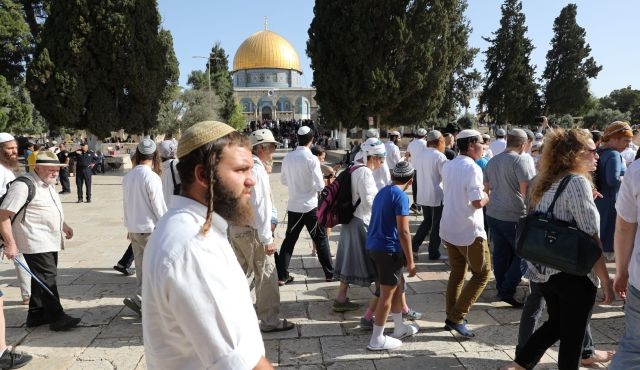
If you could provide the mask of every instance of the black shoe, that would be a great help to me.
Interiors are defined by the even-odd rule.
[[[64,194],[68,194],[71,192],[69,191],[63,191],[65,190],[59,192],[59,194],[63,195]]]
[[[19,353],[10,352],[6,349],[0,358],[0,369],[6,370],[19,368],[24,366],[34,358],[31,355]]]
[[[129,276],[133,274],[134,272],[134,270],[133,269],[124,267],[118,264],[113,266],[113,269],[121,273],[126,276]]]
[[[83,203],[83,200],[82,199],[78,199],[77,202],[78,203]]]
[[[87,203],[91,203],[91,199],[87,199],[86,202]]]
[[[27,327],[31,328],[40,326],[46,324],[50,324],[51,322],[52,321],[48,318],[43,316],[33,316],[31,317],[27,316],[26,324],[26,328]]]
[[[518,301],[513,297],[509,297],[507,298],[500,298],[501,301],[507,303],[513,307],[514,308],[521,308],[525,305],[523,303]]]
[[[50,330],[55,331],[65,331],[75,327],[80,323],[81,319],[70,316],[66,314],[63,314],[60,319],[50,324]]]

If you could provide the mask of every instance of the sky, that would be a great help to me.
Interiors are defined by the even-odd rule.
[[[277,0],[271,1],[247,0],[158,0],[159,10],[162,17],[162,27],[172,32],[175,52],[180,65],[180,86],[187,87],[186,81],[189,73],[194,70],[205,70],[206,58],[215,42],[219,42],[228,55],[231,69],[235,52],[243,41],[252,34],[263,29],[266,16],[268,23],[268,29],[281,35],[291,43],[299,55],[303,71],[302,86],[312,86],[313,79],[310,61],[305,52],[309,26],[313,18],[314,0]],[[527,36],[532,42],[535,48],[531,54],[531,63],[536,66],[537,77],[541,76],[546,64],[546,56],[553,33],[553,23],[563,7],[570,3],[578,4],[577,23],[586,30],[586,40],[592,48],[591,55],[603,69],[596,79],[590,80],[591,93],[598,97],[606,96],[613,90],[631,86],[636,89],[640,88],[640,74],[638,70],[640,50],[637,46],[637,32],[634,26],[640,13],[640,0],[577,0],[571,1],[549,0],[523,0],[523,11],[526,17]],[[502,0],[469,0],[466,15],[473,29],[468,45],[480,48],[474,67],[484,74],[484,53],[489,45],[481,38],[490,36],[499,28]]]

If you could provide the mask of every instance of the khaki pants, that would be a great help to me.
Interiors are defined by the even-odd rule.
[[[141,302],[142,277],[143,273],[143,260],[144,250],[150,237],[151,233],[129,233],[129,237],[134,255],[134,260],[136,272],[137,287],[135,297],[138,301],[137,303]]]
[[[229,238],[240,265],[245,273],[248,280],[254,275],[255,284],[256,308],[256,313],[260,321],[260,328],[263,330],[270,330],[281,325],[279,317],[280,299],[274,256],[267,256],[264,250],[263,244],[259,241],[256,230],[248,227],[240,227],[230,226],[229,231]]]
[[[447,248],[451,270],[447,286],[446,297],[446,311],[447,319],[455,323],[462,323],[472,306],[483,291],[490,278],[491,268],[490,252],[486,240],[477,237],[472,244],[468,246],[457,246],[443,241]],[[467,267],[472,273],[472,278],[464,285],[465,276],[467,272]]]

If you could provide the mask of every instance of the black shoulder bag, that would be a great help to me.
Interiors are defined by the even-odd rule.
[[[521,218],[518,224],[516,234],[516,252],[521,258],[571,274],[586,277],[602,254],[602,250],[593,237],[577,228],[576,222],[567,222],[555,219],[553,215],[553,209],[558,198],[573,175],[569,175],[561,181],[550,205],[545,213],[535,212]]]

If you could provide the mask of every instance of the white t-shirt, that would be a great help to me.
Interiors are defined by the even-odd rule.
[[[385,148],[387,156],[386,157],[386,163],[389,169],[393,169],[396,165],[401,159],[401,155],[399,147],[392,141],[388,140],[385,144]]]
[[[257,231],[260,242],[264,245],[269,244],[273,242],[273,235],[271,229],[271,221],[273,209],[271,195],[271,189],[269,181],[269,176],[264,166],[258,157],[254,155],[253,158],[254,165],[252,171],[253,176],[256,183],[251,189],[249,203],[253,210],[253,221],[250,226]]]
[[[212,216],[212,227],[206,235],[199,234],[207,212],[206,206],[186,197],[176,196],[173,206],[160,220],[146,247],[143,262],[144,274],[142,296],[144,311],[142,318],[145,354],[148,369],[252,369],[265,353],[256,315],[245,276],[227,239],[227,224],[216,212]]]
[[[442,175],[443,167],[447,161],[445,155],[434,148],[428,147],[424,151],[415,158],[412,162],[416,170],[417,182],[417,204],[430,207],[436,207],[442,205],[443,196]]]
[[[626,172],[619,191],[616,202],[616,209],[617,213],[625,222],[638,224],[640,221],[640,161],[636,160],[628,167]],[[640,289],[640,228],[638,228],[635,235],[634,246],[629,266],[629,282],[635,289]]]
[[[12,170],[0,164],[0,197],[4,195],[5,194],[7,189],[6,187],[9,182],[13,181],[16,177]]]
[[[500,138],[493,141],[489,144],[489,148],[491,152],[492,157],[497,155],[503,152],[506,148],[507,143],[505,139],[501,138]]]
[[[409,152],[410,156],[409,161],[412,162],[413,158],[416,158],[427,146],[427,144],[424,138],[418,139],[420,138],[415,138],[408,144],[407,148],[407,152]]]
[[[123,191],[124,219],[125,226],[130,233],[151,233],[154,229],[156,224],[159,219],[167,210],[164,198],[161,179],[148,165],[138,165],[123,177]]]
[[[179,160],[175,159],[170,159],[162,162],[162,173],[161,178],[163,194],[166,206],[168,208],[170,207],[175,195],[173,194],[174,190],[174,176],[176,184],[180,184],[181,183],[179,175],[176,166]]]
[[[354,212],[354,216],[362,220],[365,225],[369,225],[371,216],[373,200],[378,191],[377,187],[374,180],[374,173],[367,166],[362,166],[351,173],[351,179],[352,201],[354,205],[360,198],[360,203]]]
[[[443,210],[440,226],[440,237],[445,241],[457,246],[467,246],[472,244],[477,237],[488,239],[484,228],[484,222],[482,209],[476,209],[470,202],[482,199],[483,195],[483,177],[481,168],[469,157],[464,155],[460,155],[443,165],[443,187],[444,191]]]
[[[282,164],[281,180],[282,184],[288,187],[289,198],[287,205],[287,210],[292,212],[301,213],[306,213],[317,207],[318,197],[317,193],[324,188],[324,180],[322,176],[320,163],[318,158],[312,154],[309,148],[305,146],[298,146],[295,150],[287,154],[284,158]]]

